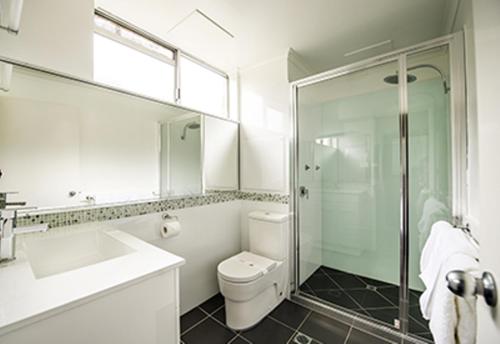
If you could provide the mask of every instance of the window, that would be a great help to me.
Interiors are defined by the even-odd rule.
[[[181,104],[185,106],[212,114],[222,116],[227,116],[228,92],[228,77],[223,74],[205,66],[188,57],[180,56],[180,68]]]
[[[169,102],[175,102],[190,108],[206,113],[226,117],[228,113],[228,76],[212,67],[171,47],[166,43],[101,10],[97,10],[95,15],[94,52],[94,80],[109,85],[143,95]]]
[[[96,13],[95,18],[96,30],[94,34],[94,80],[109,85],[158,99],[173,102],[175,90],[175,64],[173,51],[154,42],[101,16]]]

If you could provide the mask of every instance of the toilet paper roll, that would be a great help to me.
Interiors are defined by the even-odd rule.
[[[164,223],[163,222],[160,233],[163,238],[169,238],[174,237],[180,234],[181,230],[181,226],[179,222],[177,221],[169,221]]]

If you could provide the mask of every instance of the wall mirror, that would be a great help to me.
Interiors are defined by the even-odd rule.
[[[3,82],[0,99],[0,191],[18,191],[9,199],[27,201],[29,206],[34,206],[41,210],[71,207],[86,207],[112,203],[131,202],[189,195],[196,195],[212,191],[238,189],[238,122],[202,114],[186,108],[86,81],[61,75],[30,66],[10,65],[0,61],[1,79],[9,78],[8,83]]]

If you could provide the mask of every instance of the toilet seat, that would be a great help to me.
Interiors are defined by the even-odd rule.
[[[264,257],[245,251],[244,251],[222,262],[218,266],[218,273],[221,278],[227,281],[235,283],[245,283],[253,281],[261,277],[271,271],[277,266],[277,262],[268,258]]]

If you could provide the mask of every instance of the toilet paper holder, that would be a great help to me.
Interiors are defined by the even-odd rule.
[[[176,221],[178,220],[178,216],[167,214],[169,213],[166,213],[162,214],[162,219],[165,220],[176,220]]]
[[[456,295],[462,297],[469,295],[482,295],[484,298],[487,305],[494,307],[497,305],[497,290],[495,280],[493,276],[490,272],[484,272],[480,278],[476,278],[464,271],[459,270],[455,270],[447,273],[446,277],[448,289]]]

